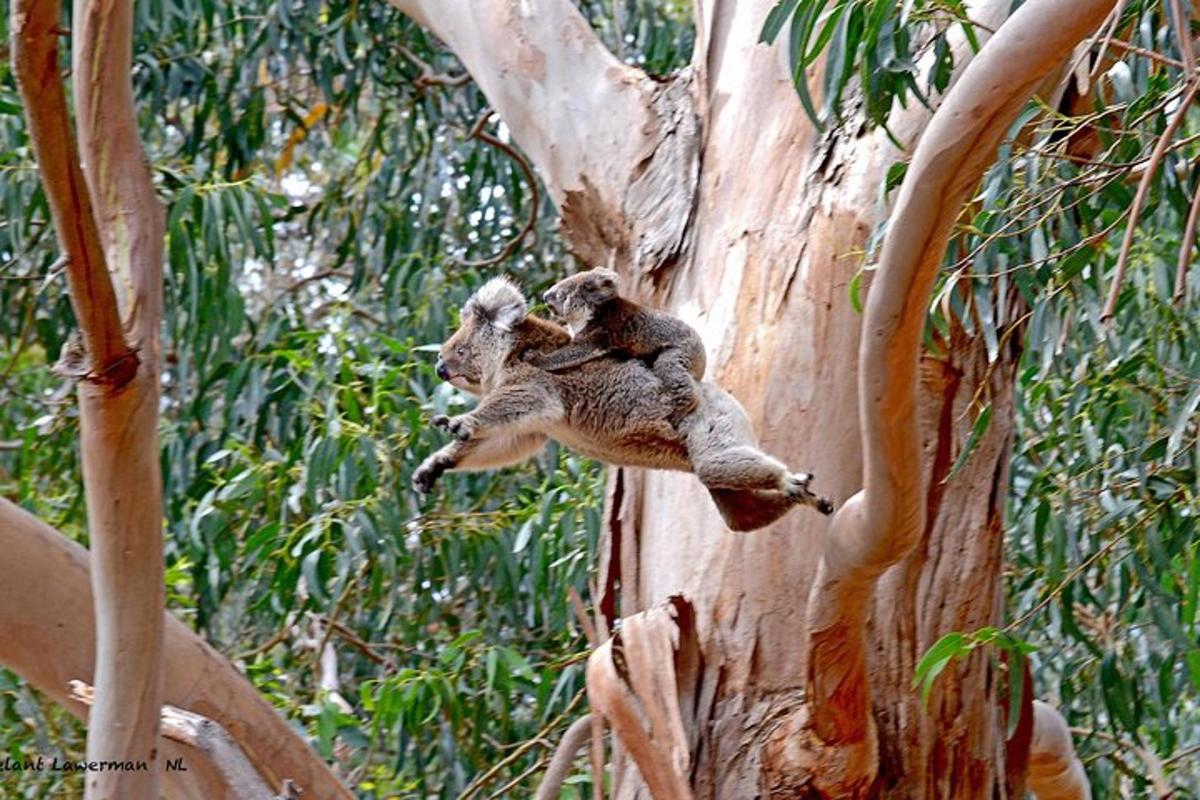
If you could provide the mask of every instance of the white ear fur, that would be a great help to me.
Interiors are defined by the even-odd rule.
[[[510,331],[524,319],[528,312],[527,302],[517,285],[505,276],[499,276],[488,281],[475,292],[464,307],[464,313],[472,311],[477,312],[494,327],[505,332]]]

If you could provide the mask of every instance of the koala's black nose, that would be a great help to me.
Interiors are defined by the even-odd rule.
[[[448,368],[443,360],[439,358],[436,363],[435,370],[438,377],[443,380],[449,380],[451,376]]]

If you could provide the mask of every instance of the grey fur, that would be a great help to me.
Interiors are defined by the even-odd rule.
[[[550,437],[588,456],[611,464],[693,472],[705,484],[730,529],[751,530],[770,524],[796,505],[808,505],[830,514],[833,504],[810,491],[808,473],[790,473],[784,464],[762,452],[743,408],[731,395],[709,382],[696,383],[697,407],[674,427],[668,420],[674,410],[657,375],[639,359],[600,355],[563,372],[548,372],[528,363],[533,357],[553,353],[569,342],[569,333],[554,324],[528,314],[505,330],[496,324],[498,310],[525,306],[518,290],[500,291],[489,282],[465,307],[461,326],[442,346],[438,371],[459,387],[482,396],[477,408],[466,414],[434,420],[458,438],[426,459],[413,474],[413,487],[425,493],[445,471],[486,469],[519,462],[538,452]]]
[[[619,354],[645,361],[664,385],[671,408],[669,420],[674,427],[697,407],[698,399],[695,381],[703,379],[706,366],[706,352],[699,334],[685,322],[666,312],[645,307],[619,296],[617,274],[611,270],[598,268],[573,275],[555,284],[544,295],[545,301],[574,334],[571,343],[548,354],[540,354],[530,358],[530,363],[550,372],[566,371],[606,354]]]

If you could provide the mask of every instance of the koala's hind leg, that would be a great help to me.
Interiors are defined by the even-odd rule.
[[[748,445],[741,445],[726,449],[707,452],[693,458],[694,473],[708,489],[765,490],[777,491],[791,504],[810,506],[825,514],[833,513],[833,504],[827,499],[816,495],[809,486],[813,476],[809,473],[791,473],[783,463]]]
[[[748,445],[742,445],[719,450],[708,451],[693,457],[693,467],[696,475],[707,488],[774,490],[786,492],[796,484],[783,463]]]

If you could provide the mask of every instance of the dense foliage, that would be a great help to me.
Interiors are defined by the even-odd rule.
[[[578,711],[586,645],[567,599],[573,589],[586,599],[597,554],[601,477],[595,466],[553,447],[531,466],[474,476],[451,476],[425,501],[408,489],[410,469],[443,439],[424,420],[465,398],[432,375],[432,351],[455,321],[456,307],[484,277],[505,269],[533,291],[571,267],[553,231],[553,211],[509,153],[467,135],[487,106],[451,56],[386,4],[332,0],[141,0],[138,7],[134,77],[156,181],[169,211],[162,438],[170,604],[246,673],[368,797],[528,796],[546,744]],[[1038,130],[1017,136],[987,180],[949,253],[934,325],[961,324],[991,347],[1022,348],[1008,538],[1010,631],[1038,648],[1030,658],[1039,695],[1060,701],[1079,737],[1098,796],[1146,796],[1158,774],[1183,797],[1199,792],[1200,699],[1200,490],[1197,410],[1200,400],[1199,270],[1178,300],[1175,264],[1198,181],[1195,111],[1185,117],[1151,183],[1113,321],[1100,320],[1138,181],[1188,82],[1163,3],[1130,1],[1114,34],[1132,48],[1107,47],[1085,107],[1029,110]],[[73,322],[8,65],[0,66],[0,490],[70,535],[85,540],[73,390],[51,370]],[[965,28],[958,3],[786,2],[773,22],[802,66],[825,54],[837,68],[809,109],[820,124],[836,129],[860,105],[879,124],[896,102],[917,102],[943,88],[951,34]],[[690,4],[629,0],[580,4],[613,50],[662,74],[691,57]],[[0,740],[7,752],[80,752],[79,726],[9,674],[0,672]],[[4,786],[4,796],[43,797],[72,780],[47,773]],[[488,265],[520,232],[537,219],[508,256]],[[1095,139],[1095,151],[1077,164],[1075,145]],[[922,78],[922,57],[943,65]]]

